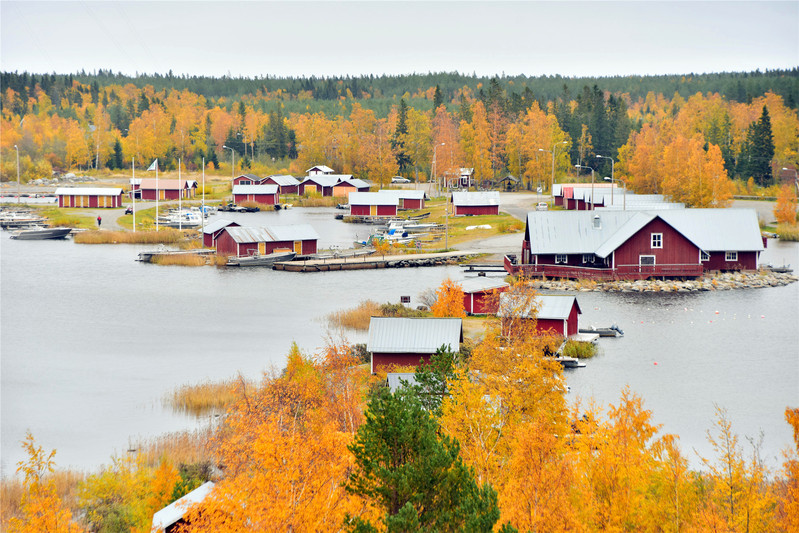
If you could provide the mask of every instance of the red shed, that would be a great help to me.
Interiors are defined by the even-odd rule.
[[[398,199],[394,196],[377,193],[365,192],[354,192],[349,194],[350,215],[355,216],[397,216]]]
[[[567,295],[563,296],[536,296],[538,306],[536,331],[543,335],[554,333],[561,336],[568,337],[578,333],[578,315],[582,313],[575,297]],[[508,313],[502,311],[512,306],[512,300],[509,300],[510,294],[500,294],[500,310],[498,314],[501,318]],[[521,318],[533,318],[528,310],[521,310]]]
[[[452,193],[452,201],[454,208],[453,215],[495,215],[499,213],[500,196],[498,191],[481,191],[477,192],[461,191]]]
[[[279,249],[287,249],[295,251],[299,255],[311,255],[317,252],[318,233],[308,224],[290,226],[248,227],[239,227],[227,226],[221,231],[216,240],[216,249],[218,254],[232,256],[246,256],[258,253],[262,255],[269,254]]]
[[[250,202],[254,202],[267,205],[274,205],[279,203],[278,185],[270,184],[268,185],[234,185],[232,189],[233,198],[235,203]]]
[[[333,196],[346,197],[352,192],[369,192],[370,188],[370,184],[362,180],[354,178],[350,175],[340,176],[340,180],[337,184],[333,186]]]
[[[470,315],[477,314],[495,314],[498,309],[498,295],[508,289],[509,284],[503,281],[499,278],[479,277],[468,278],[460,282],[464,295],[464,306],[466,313]]]
[[[204,227],[203,246],[206,248],[216,248],[216,241],[218,237],[226,227],[233,226],[231,227],[239,226],[238,223],[224,219],[218,219]]]
[[[421,360],[429,363],[430,356],[443,346],[457,353],[463,340],[462,320],[458,318],[415,318],[371,317],[367,350],[371,355],[371,373],[389,371],[394,366],[417,366]]]
[[[262,184],[264,179],[256,175],[252,174],[243,174],[233,179],[232,184],[233,186],[240,185],[257,185]]]
[[[142,200],[177,200],[182,194],[182,198],[194,198],[197,186],[197,182],[193,180],[185,180],[155,179],[149,178],[147,179],[142,179],[140,186]]]
[[[299,194],[299,180],[290,175],[274,175],[264,178],[261,184],[265,185],[268,184],[272,184],[277,185],[279,194]]]
[[[98,188],[79,187],[75,188],[57,188],[55,193],[58,198],[58,206],[63,208],[67,207],[90,208],[117,208],[122,206],[122,198],[123,190],[120,188]]]
[[[384,189],[380,189],[377,193],[395,196],[398,200],[398,209],[424,209],[425,203],[425,192],[421,190]]]
[[[322,194],[322,196],[333,196],[333,186],[339,182],[338,176],[322,174],[317,174],[306,177],[299,185],[298,188],[299,194],[304,195],[304,194],[317,193]]]

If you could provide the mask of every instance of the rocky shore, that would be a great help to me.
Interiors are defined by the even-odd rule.
[[[651,280],[598,282],[582,280],[532,280],[533,285],[537,288],[544,290],[588,292],[688,292],[745,289],[784,286],[799,280],[796,275],[787,273],[777,273],[765,270],[754,272],[719,273],[713,276],[709,275],[695,280]]]

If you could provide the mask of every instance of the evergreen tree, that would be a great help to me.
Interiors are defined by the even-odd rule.
[[[113,151],[109,159],[107,166],[111,169],[122,169],[124,165],[123,158],[123,151],[121,143],[119,139],[116,139],[113,147]]]
[[[443,96],[439,85],[436,83],[433,101],[433,111],[434,111],[443,104]]]
[[[383,528],[390,532],[423,531],[451,531],[490,532],[499,518],[496,491],[489,485],[478,485],[470,468],[465,465],[459,455],[459,445],[455,440],[438,433],[436,422],[423,407],[414,390],[405,387],[392,395],[387,388],[380,388],[370,401],[366,413],[366,422],[358,429],[354,441],[349,447],[355,457],[356,465],[346,485],[346,491],[369,499],[384,511]],[[377,531],[376,526],[359,518],[349,518],[348,525],[351,531]]]
[[[757,183],[762,186],[766,186],[771,185],[773,181],[771,164],[773,159],[775,150],[771,125],[770,118],[767,107],[764,104],[761,116],[754,129],[754,137],[751,143],[751,161],[749,164],[752,175]]]
[[[418,397],[422,405],[427,411],[435,416],[439,416],[442,399],[447,395],[447,382],[455,378],[455,371],[459,358],[459,354],[450,350],[447,346],[442,346],[431,356],[429,364],[421,364],[417,367],[414,377],[417,384],[416,388]]]
[[[405,143],[408,134],[407,119],[408,108],[404,98],[400,100],[397,125],[391,141],[391,146],[394,151],[399,173],[403,174],[408,171],[412,163],[411,157],[406,150]]]

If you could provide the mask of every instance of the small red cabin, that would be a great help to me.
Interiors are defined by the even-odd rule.
[[[298,194],[300,181],[290,175],[273,175],[264,178],[261,184],[265,185],[268,184],[273,184],[278,186],[278,191],[280,195],[293,194]]]
[[[278,185],[270,184],[268,185],[234,185],[232,191],[234,202],[238,204],[244,202],[253,202],[268,205],[274,205],[279,203]]]
[[[353,192],[349,194],[350,216],[383,216],[392,217],[397,215],[398,200],[395,196],[377,193],[365,192]]]
[[[429,362],[430,356],[443,346],[454,352],[458,352],[463,339],[462,320],[458,318],[415,318],[371,317],[367,350],[371,355],[371,373],[390,371],[395,366],[417,366],[421,361]]]
[[[464,306],[466,313],[470,315],[477,314],[494,314],[498,311],[499,293],[506,291],[510,285],[499,278],[479,277],[468,278],[460,282],[464,295]]]
[[[425,192],[421,190],[381,189],[377,193],[394,196],[398,199],[398,209],[413,210],[424,209],[425,205]]]
[[[537,314],[533,315],[534,309],[514,309],[513,296],[507,293],[500,295],[498,315],[505,321],[512,315],[519,319],[537,318],[536,331],[542,335],[553,334],[565,337],[569,337],[578,333],[578,315],[582,313],[575,296],[536,296]]]
[[[299,185],[298,188],[299,194],[304,195],[314,193],[320,194],[323,196],[333,196],[333,186],[339,182],[338,176],[322,174],[317,174],[306,177]]]
[[[233,186],[240,185],[257,185],[262,184],[264,178],[262,178],[253,174],[243,174],[233,179],[232,184]]]
[[[476,192],[461,191],[452,193],[453,212],[455,216],[462,215],[497,215],[499,212],[500,198],[498,191],[482,191]]]
[[[206,248],[216,248],[216,241],[218,237],[227,226],[235,227],[240,225],[238,223],[224,219],[218,219],[208,225],[206,225],[203,231],[203,246]]]
[[[57,188],[55,192],[58,199],[58,206],[62,208],[74,207],[79,208],[117,208],[122,206],[122,200],[123,190],[120,188],[98,188],[79,187],[75,188]]]
[[[140,196],[142,200],[177,200],[182,197],[183,199],[195,197],[197,186],[197,182],[193,180],[153,179],[142,179],[139,188],[142,191]]]
[[[266,255],[280,249],[291,249],[299,255],[311,255],[317,252],[318,233],[308,224],[301,225],[285,226],[251,227],[227,226],[221,231],[216,239],[216,250],[218,255],[239,256],[247,256],[257,254]]]

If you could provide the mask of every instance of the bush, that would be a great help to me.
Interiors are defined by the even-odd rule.
[[[793,225],[779,224],[777,228],[776,232],[779,239],[787,241],[799,241],[799,225]]]
[[[596,344],[589,342],[583,342],[568,340],[565,345],[562,352],[563,356],[581,359],[590,359],[598,353],[598,348]]]

